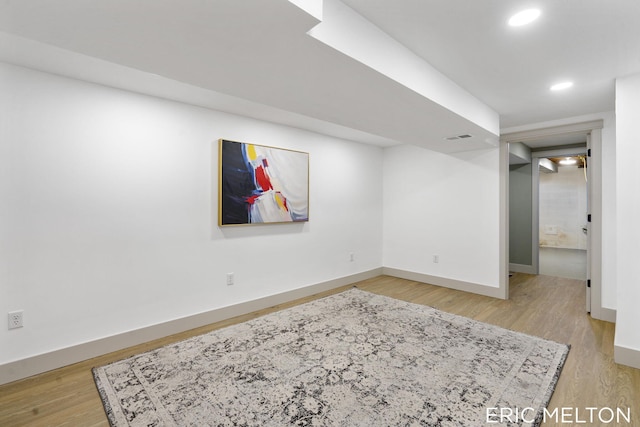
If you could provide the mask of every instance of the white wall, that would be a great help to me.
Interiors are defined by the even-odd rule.
[[[640,144],[638,144],[638,118],[640,114],[640,73],[626,78],[618,79],[616,83],[616,175],[617,189],[616,197],[617,215],[617,321],[615,341],[616,353],[616,361],[640,368],[640,313],[637,308],[640,300],[640,270],[637,265],[640,258],[640,198],[639,194],[640,182],[640,170],[637,164],[640,154]]]
[[[382,149],[313,133],[87,83],[0,63],[0,262],[0,313],[24,309],[24,328],[9,331],[0,327],[0,364],[181,317],[381,267],[382,254]],[[251,142],[310,152],[310,222],[304,224],[276,225],[219,229],[217,225],[217,138]],[[226,272],[235,272],[236,285],[226,286]],[[349,252],[355,252],[356,262],[349,262]]]
[[[384,149],[384,248],[383,263],[386,267],[461,281],[495,288],[499,287],[499,149],[475,151],[453,155],[445,155],[414,146],[398,146]],[[433,255],[439,255],[439,263],[433,263]]]

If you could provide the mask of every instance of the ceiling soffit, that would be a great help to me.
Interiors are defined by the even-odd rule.
[[[170,1],[142,0],[135,2],[87,2],[83,0],[11,2],[6,0],[0,2],[0,31],[79,54],[76,66],[83,67],[79,58],[99,59],[147,74],[149,79],[169,79],[187,86],[195,92],[199,89],[249,103],[264,116],[281,122],[288,113],[314,124],[312,130],[322,132],[324,122],[335,137],[344,129],[346,138],[355,135],[362,140],[372,135],[371,142],[386,145],[393,142],[413,144],[443,152],[454,152],[493,147],[497,144],[498,115],[442,75],[433,87],[448,87],[453,101],[447,104],[447,93],[425,92],[428,82],[393,75],[392,68],[384,69],[371,62],[384,63],[384,58],[407,58],[401,45],[387,43],[388,51],[380,51],[376,42],[359,46],[361,51],[370,50],[367,57],[350,54],[308,35],[320,22],[317,17],[308,13],[289,1],[246,0],[239,2],[185,0],[179,4]],[[331,26],[328,10],[347,7],[335,0],[326,0],[322,25]],[[470,140],[452,143],[444,138],[462,134],[473,135]],[[426,80],[433,77],[421,72],[431,67],[422,60],[422,68],[412,68]],[[6,43],[1,45],[3,59],[29,56],[8,54]],[[32,60],[27,66],[48,71],[46,61],[35,65]],[[365,20],[352,11],[352,19],[360,20],[361,28],[367,27]],[[479,114],[457,107],[472,105]],[[380,40],[389,37],[377,29]],[[408,68],[396,63],[406,74]],[[375,28],[369,24],[369,37]],[[91,75],[84,75],[85,80],[92,80]],[[271,108],[277,112],[265,114]]]

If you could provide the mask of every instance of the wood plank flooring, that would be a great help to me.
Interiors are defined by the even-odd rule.
[[[640,426],[640,370],[615,364],[613,360],[614,324],[593,319],[584,312],[585,291],[582,281],[554,277],[516,274],[510,280],[510,299],[505,301],[401,279],[383,276],[357,283],[360,289],[415,303],[428,305],[441,310],[563,343],[571,344],[572,348],[549,406],[549,410],[565,407],[578,408],[579,414],[587,414],[586,408],[631,408],[631,423],[622,423],[618,425]],[[346,289],[349,286],[284,304],[106,355],[9,384],[0,387],[0,426],[109,426],[91,375],[91,367],[106,364],[160,346],[278,310]],[[596,422],[579,425],[616,425],[598,422],[597,416]],[[548,427],[557,424],[547,421]]]

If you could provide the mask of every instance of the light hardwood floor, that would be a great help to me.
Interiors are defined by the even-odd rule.
[[[549,406],[549,410],[565,407],[577,408],[582,414],[588,407],[631,408],[632,423],[623,425],[640,426],[640,370],[617,365],[613,361],[614,324],[593,319],[584,312],[585,289],[582,282],[576,280],[516,273],[510,280],[510,299],[505,301],[406,280],[383,276],[357,283],[361,289],[415,303],[429,305],[438,309],[518,331],[571,345],[571,350]],[[343,287],[332,291],[235,318],[72,365],[0,387],[0,426],[109,426],[91,375],[91,368],[198,334],[243,321],[349,288]],[[616,425],[595,423],[582,425]],[[544,425],[556,425],[550,421]]]

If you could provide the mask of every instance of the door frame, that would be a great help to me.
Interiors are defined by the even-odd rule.
[[[590,229],[591,245],[588,276],[591,281],[590,313],[593,318],[610,321],[607,311],[603,310],[601,294],[602,264],[602,162],[601,158],[602,150],[602,129],[604,125],[603,119],[584,122],[509,133],[500,136],[500,169],[502,178],[500,188],[501,218],[500,226],[501,242],[500,254],[502,258],[500,264],[502,271],[501,281],[505,287],[504,294],[508,299],[509,289],[509,273],[508,269],[509,261],[508,239],[509,234],[508,181],[509,166],[508,159],[508,144],[516,142],[526,142],[550,137],[583,134],[588,135],[591,150],[590,167],[589,193],[591,198],[591,220]]]
[[[588,148],[586,143],[575,146],[568,147],[564,146],[551,146],[539,151],[531,152],[532,176],[532,234],[531,238],[532,244],[532,268],[533,274],[539,274],[540,269],[539,256],[540,226],[540,181],[539,160],[549,157],[556,157],[575,156],[582,155],[587,156]],[[590,200],[590,190],[589,181],[587,181],[587,195]],[[590,211],[588,205],[587,207],[587,215]],[[587,139],[590,135],[586,135]]]

